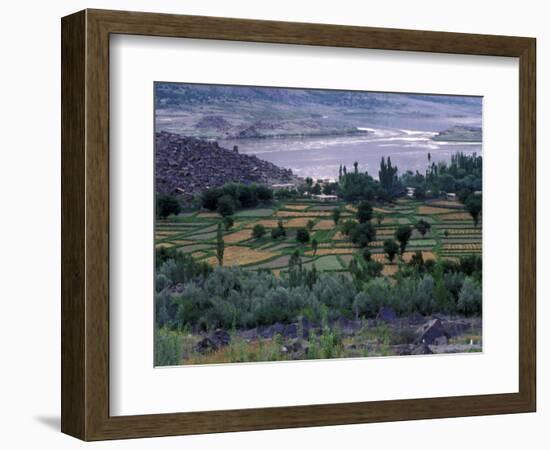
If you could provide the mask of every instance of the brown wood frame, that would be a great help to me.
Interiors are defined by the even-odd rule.
[[[299,427],[525,412],[535,411],[536,405],[536,140],[535,108],[536,40],[531,38],[343,26],[98,10],[86,10],[62,18],[62,391],[62,431],[84,440],[95,440]],[[520,100],[518,107],[520,122],[519,156],[520,162],[519,215],[520,219],[519,298],[519,393],[299,406],[254,409],[131,416],[109,416],[109,89],[109,34],[123,34],[377,49],[515,57],[519,58]]]

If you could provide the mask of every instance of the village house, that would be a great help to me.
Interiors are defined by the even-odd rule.
[[[412,187],[406,187],[407,192],[406,195],[409,198],[414,198],[415,196],[415,194],[416,188]]]
[[[338,200],[338,196],[336,195],[316,194],[311,195],[312,199],[317,200],[323,202],[329,202],[336,201]]]
[[[282,183],[280,184],[274,184],[270,187],[275,190],[286,189],[291,189],[295,188],[295,184],[293,183]]]

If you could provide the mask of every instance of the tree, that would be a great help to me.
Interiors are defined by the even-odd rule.
[[[414,266],[420,269],[424,266],[424,262],[423,255],[421,251],[416,251],[412,256],[409,265]]]
[[[273,190],[268,187],[264,185],[257,185],[256,188],[256,194],[258,201],[262,202],[263,203],[268,203],[272,201],[273,199]]]
[[[215,211],[217,207],[218,198],[222,195],[220,190],[216,188],[212,189],[209,189],[203,192],[201,196],[201,202],[203,207],[211,211]]]
[[[365,247],[362,253],[362,255],[365,261],[367,262],[371,261],[371,253],[369,248],[367,247]]]
[[[379,212],[376,215],[377,224],[380,226],[384,218],[384,217],[383,213]]]
[[[223,216],[229,216],[234,214],[235,210],[235,203],[233,199],[230,195],[224,195],[219,197],[217,203],[217,207],[216,209],[219,214]]]
[[[310,190],[313,185],[313,179],[310,177],[306,177],[305,182],[307,186]]]
[[[341,225],[341,229],[342,233],[346,236],[349,236],[351,232],[351,230],[358,224],[354,220],[348,219]]]
[[[482,211],[482,201],[481,196],[470,195],[466,201],[465,205],[472,218],[474,223],[474,227],[477,227],[479,221],[479,217]]]
[[[266,231],[265,227],[261,224],[257,224],[253,227],[252,232],[252,234],[253,238],[258,239],[262,238],[266,233]]]
[[[384,191],[391,196],[393,195],[393,189],[397,182],[397,172],[398,170],[396,166],[392,166],[390,157],[387,158],[387,163],[384,157],[382,157],[380,165],[379,176],[379,181],[381,186]]]
[[[426,192],[424,187],[422,186],[417,186],[415,189],[414,193],[414,197],[417,199],[424,199],[426,196]]]
[[[178,200],[174,197],[167,195],[158,194],[156,200],[156,214],[158,218],[165,219],[172,214],[177,215],[181,210],[181,208]]]
[[[297,231],[296,237],[297,241],[303,244],[309,242],[310,238],[310,236],[308,230],[305,228],[299,228]]]
[[[429,223],[423,219],[420,219],[415,225],[415,227],[421,234],[423,237],[431,228],[431,227],[430,223]]]
[[[412,229],[411,227],[407,225],[403,225],[398,228],[395,233],[395,237],[400,244],[400,251],[401,255],[403,255],[405,251],[407,245],[412,233]]]
[[[399,247],[396,241],[392,239],[386,239],[383,244],[384,250],[388,257],[388,260],[392,263],[395,257],[395,256],[399,250]]]
[[[360,223],[364,223],[370,221],[372,217],[373,211],[371,204],[367,201],[365,200],[361,202],[360,203],[356,215],[358,220]]]
[[[236,202],[239,206],[243,208],[250,208],[258,206],[258,200],[257,193],[255,185],[248,185],[240,184],[237,185],[236,198],[233,199],[235,204]],[[218,202],[219,203],[221,199],[219,199]]]
[[[337,208],[332,211],[332,216],[335,226],[336,224],[337,226],[341,216],[341,212],[340,208]]]
[[[223,238],[222,228],[221,223],[218,223],[217,233],[217,237],[216,254],[218,261],[218,265],[221,266],[223,265],[223,259],[225,246]]]
[[[320,195],[322,191],[321,188],[321,187],[317,182],[313,187],[311,191],[312,194],[316,195]]]
[[[323,185],[323,189],[322,190],[323,194],[327,195],[331,195],[335,194],[337,188],[337,184],[335,183],[327,183]]]
[[[277,239],[286,237],[286,231],[281,220],[279,220],[276,228],[272,229],[271,234],[273,239]]]
[[[234,220],[231,216],[227,216],[223,218],[223,222],[225,230],[229,230],[234,224]]]
[[[363,248],[367,246],[371,242],[375,240],[376,235],[376,231],[373,225],[369,222],[364,222],[366,223],[356,224],[349,233],[350,239],[353,243],[358,245]]]
[[[312,219],[308,220],[307,224],[306,225],[307,229],[310,231],[312,230],[315,224],[314,220],[310,220]]]
[[[317,251],[318,246],[318,242],[316,238],[313,238],[311,241],[312,248],[313,252],[313,256],[315,256]]]

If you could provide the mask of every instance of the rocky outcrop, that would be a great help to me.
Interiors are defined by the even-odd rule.
[[[228,182],[251,183],[256,183],[269,185],[277,183],[286,183],[298,181],[290,169],[285,169],[251,155],[243,155],[234,150],[226,149],[219,146],[217,142],[188,137],[168,132],[161,132],[156,134],[155,162],[156,184],[156,191],[163,194],[177,195],[189,200],[209,188],[218,187]]]
[[[209,336],[205,337],[198,342],[195,349],[198,353],[203,354],[209,352],[216,351],[222,347],[226,346],[230,344],[231,340],[229,333],[223,330],[217,330]]]
[[[420,343],[430,344],[434,344],[438,338],[447,337],[446,332],[439,318],[435,318],[420,327],[417,331],[418,337],[417,342]]]

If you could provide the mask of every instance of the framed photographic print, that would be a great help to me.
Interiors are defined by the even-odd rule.
[[[534,411],[536,406],[535,273],[535,38],[526,38],[96,10],[85,10],[62,19],[62,431],[85,440],[94,440],[480,415]]]

